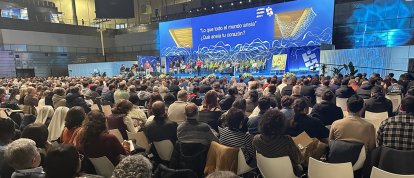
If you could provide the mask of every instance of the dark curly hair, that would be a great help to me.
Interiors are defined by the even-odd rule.
[[[270,110],[266,111],[262,117],[261,121],[259,123],[259,130],[261,134],[267,137],[275,137],[279,136],[284,135],[286,130],[287,130],[287,122],[283,113],[276,109],[268,109]]]
[[[244,112],[242,110],[235,108],[230,108],[227,113],[225,121],[227,122],[227,126],[228,126],[230,130],[235,131],[239,131],[240,129],[241,124],[245,117]]]
[[[86,116],[85,112],[83,108],[79,106],[75,106],[71,108],[70,108],[67,113],[65,120],[65,127],[69,129],[69,130],[73,128],[79,127],[81,126],[83,121],[84,121]]]
[[[81,146],[83,150],[86,147],[91,146],[92,143],[93,145],[93,141],[97,139],[101,133],[107,131],[106,120],[104,113],[98,110],[93,110],[87,114],[86,122],[84,123],[83,128],[84,133],[82,138],[81,141]]]

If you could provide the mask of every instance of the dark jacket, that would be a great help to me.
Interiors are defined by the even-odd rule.
[[[233,102],[237,99],[236,98],[234,95],[227,95],[219,102],[221,103],[219,103],[222,110],[229,110],[232,106]]]
[[[301,87],[301,93],[304,97],[305,96],[310,99],[310,102],[312,106],[316,103],[315,87],[310,85],[304,85],[302,86]]]
[[[332,88],[328,86],[321,86],[317,88],[316,89],[315,94],[317,95],[315,96],[321,97],[323,93],[327,90],[329,90],[333,92],[335,95],[335,90]]]
[[[326,101],[322,101],[322,102],[315,105],[314,106],[311,113],[311,116],[317,118],[322,121],[325,126],[328,125],[330,125],[335,121],[343,118],[343,113],[341,108],[336,106],[334,103]]]
[[[84,99],[81,95],[72,93],[69,93],[66,97],[66,104],[68,108],[73,108],[71,107],[78,106],[83,107],[86,113],[89,113],[91,110],[87,103],[86,103]]]
[[[310,137],[314,138],[323,139],[328,138],[329,134],[329,130],[325,127],[321,121],[317,119],[304,114],[296,114],[294,118],[294,123],[288,130],[288,134],[293,137],[295,137],[302,133],[302,132],[306,132]]]
[[[364,111],[367,111],[377,113],[384,112],[388,112],[388,116],[391,117],[393,114],[393,106],[391,100],[390,100],[386,98],[382,95],[376,95],[378,96],[373,96],[373,97],[369,99],[364,102]],[[364,116],[365,112],[360,113]]]
[[[292,93],[293,85],[288,85],[284,87],[281,92],[281,96],[288,96],[292,95]]]
[[[155,119],[151,121],[146,123],[143,129],[144,132],[146,136],[150,142],[166,140],[170,140],[174,145],[177,140],[177,123],[169,120],[167,118],[163,119],[159,119],[153,118]]]
[[[350,87],[346,85],[341,85],[340,88],[337,89],[335,93],[336,95],[336,97],[341,98],[348,98],[355,94],[355,91]]]
[[[372,85],[368,84],[364,84],[362,85],[358,88],[356,92],[358,96],[359,96],[364,99],[369,99],[371,97],[371,93]]]
[[[104,104],[108,103],[113,104],[115,103],[114,98],[114,92],[112,91],[110,91],[105,95],[103,101],[104,99]]]
[[[391,148],[385,147],[378,147],[372,151],[372,157],[371,162],[372,160],[372,166],[378,167],[379,168],[385,171],[390,172],[397,174],[410,175],[414,174],[414,166],[412,166],[412,160],[414,160],[414,151],[408,151],[396,150]]]

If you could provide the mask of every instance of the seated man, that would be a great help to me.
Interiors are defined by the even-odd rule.
[[[263,98],[260,98],[258,103],[258,107],[260,110],[259,114],[250,118],[249,119],[247,123],[248,128],[248,132],[253,135],[259,134],[259,128],[258,130],[259,124],[263,114],[268,110],[270,109],[270,98],[266,97],[261,97]]]
[[[342,80],[340,88],[337,89],[335,95],[339,98],[348,98],[355,94],[355,92],[352,88],[348,86],[349,80],[349,78],[346,78]]]
[[[375,113],[388,112],[388,116],[392,116],[393,114],[393,106],[391,100],[388,99],[384,96],[382,88],[378,87],[379,86],[374,86],[371,90],[371,98],[365,101],[364,107],[364,111],[361,113],[363,117],[364,115],[365,117],[365,111],[373,112]]]
[[[29,139],[23,139],[23,138],[14,141],[8,145],[4,153],[5,160],[9,165],[15,169],[15,171],[11,177],[14,178],[41,178],[45,177],[42,167],[39,167],[41,162],[41,157],[39,152],[34,141]]]
[[[398,115],[389,118],[383,121],[380,126],[377,132],[377,138],[378,146],[383,146],[395,149],[402,150],[414,150],[414,141],[413,137],[414,129],[414,96],[407,96],[402,100],[401,107],[401,111]]]
[[[177,131],[177,135],[178,141],[185,143],[185,142],[198,143],[209,146],[212,141],[214,141],[219,142],[218,138],[215,136],[211,130],[210,126],[208,124],[197,121],[198,115],[198,108],[195,104],[191,103],[189,103],[185,108],[185,112],[187,117],[185,121],[178,126]]]
[[[343,118],[343,113],[341,108],[336,106],[336,104],[332,102],[333,98],[334,98],[334,94],[333,92],[329,90],[325,90],[322,96],[322,102],[315,105],[314,106],[312,110],[311,115],[316,118],[317,118],[323,122],[325,126],[330,125],[335,121]]]
[[[335,121],[332,125],[330,130],[329,139],[332,140],[339,140],[354,141],[359,142],[364,144],[367,151],[372,151],[375,147],[375,130],[374,125],[362,119],[359,115],[363,107],[364,101],[360,96],[354,95],[349,98],[347,102],[348,112],[349,113],[347,117],[343,119]]]

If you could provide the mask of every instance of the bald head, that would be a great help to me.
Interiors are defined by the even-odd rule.
[[[187,119],[196,119],[196,118],[198,114],[198,108],[194,103],[190,103],[186,105],[185,110],[185,114],[186,112]]]
[[[180,101],[185,101],[186,102],[188,98],[187,95],[188,95],[186,90],[180,90],[177,94],[177,99]]]
[[[165,114],[165,106],[164,102],[160,101],[157,101],[152,104],[152,109],[151,107],[152,112],[154,115],[155,116],[161,116]]]

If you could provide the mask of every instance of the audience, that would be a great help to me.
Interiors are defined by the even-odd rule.
[[[333,122],[332,127],[331,125],[329,139],[332,140],[338,140],[353,141],[361,143],[364,143],[365,147],[367,151],[372,151],[375,147],[375,130],[374,125],[366,121],[360,117],[360,113],[363,109],[364,101],[362,98],[357,95],[354,95],[349,98],[347,102],[348,114],[346,118]]]
[[[185,106],[187,105],[188,95],[186,90],[180,90],[177,94],[177,101],[176,101],[168,107],[168,119],[179,124],[180,124],[185,121],[186,117],[185,112]]]
[[[85,120],[86,114],[83,108],[78,106],[77,106],[70,108],[66,115],[65,122],[65,127],[60,138],[60,142],[64,144],[72,144],[74,145],[75,140],[75,136],[79,133],[81,129],[82,123]]]
[[[196,105],[192,103],[189,103],[185,108],[185,112],[187,117],[185,121],[177,127],[177,135],[178,141],[182,142],[183,143],[189,142],[194,143],[201,143],[201,144],[209,146],[212,141],[214,141],[219,142],[218,138],[214,135],[209,125],[198,121],[198,109]]]
[[[306,114],[309,112],[309,108],[305,100],[300,99],[296,99],[293,104],[293,108],[295,113],[294,119],[290,121],[290,127],[288,131],[289,135],[295,137],[302,133],[302,132],[306,132],[310,137],[319,139],[321,141],[327,143],[327,139],[329,135],[329,131],[320,120],[309,116]]]
[[[363,116],[365,116],[365,111],[367,111],[375,113],[387,112],[389,117],[393,115],[393,105],[391,101],[392,100],[387,99],[383,93],[383,89],[377,86],[373,86],[371,90],[371,98],[366,100],[364,104],[364,111],[360,114]]]
[[[228,83],[226,78],[203,77],[185,78],[132,78],[128,79],[101,77],[65,77],[0,79],[0,92],[1,106],[19,110],[17,104],[21,104],[26,115],[12,113],[9,119],[0,118],[0,169],[1,177],[14,177],[59,177],[68,178],[80,176],[81,158],[77,151],[84,153],[86,157],[95,158],[105,156],[116,166],[113,177],[150,176],[152,165],[146,158],[133,156],[120,161],[123,156],[143,151],[139,149],[132,151],[125,141],[121,143],[114,135],[109,134],[108,129],[119,129],[124,139],[128,139],[127,132],[143,131],[150,143],[163,140],[169,140],[174,144],[178,141],[184,143],[190,142],[203,144],[208,147],[212,140],[224,145],[241,149],[249,166],[255,167],[255,151],[267,157],[289,156],[297,176],[302,174],[301,166],[305,158],[316,155],[305,149],[300,151],[291,138],[305,132],[311,137],[327,143],[328,139],[349,141],[363,143],[368,151],[375,149],[375,127],[360,117],[366,112],[387,112],[391,117],[382,122],[376,136],[378,145],[401,150],[414,150],[412,139],[414,107],[413,89],[406,86],[413,79],[408,75],[403,74],[397,82],[390,73],[383,81],[379,74],[373,74],[368,78],[361,73],[354,76],[304,76],[298,79],[294,77],[283,78],[280,85],[276,76],[267,78],[239,77],[238,82],[234,76]],[[53,107],[57,110],[70,110],[61,114],[62,127],[58,128],[60,124],[50,124],[49,131],[43,123],[47,118],[43,111]],[[221,115],[219,135],[207,124],[199,122],[198,113],[203,111],[201,120],[210,112]],[[92,103],[88,104],[81,94],[99,104],[102,97],[102,104],[114,106],[112,113],[107,119],[102,112],[96,110],[89,112]],[[398,113],[392,113],[392,102],[385,98],[385,94],[394,95],[401,95],[403,99]],[[335,105],[335,97],[347,98],[348,115],[344,118],[342,110]],[[46,139],[52,135],[60,138],[56,146],[52,146]],[[158,156],[153,146],[152,151],[155,163],[159,163]],[[316,96],[322,97],[322,101],[316,105]],[[209,176],[227,176],[222,172]],[[37,116],[41,122],[33,124]],[[314,104],[312,111],[308,116],[310,107]],[[15,168],[7,167],[6,162]],[[40,165],[46,170],[45,175]],[[8,148],[15,151],[7,152]],[[331,126],[329,131],[325,126]],[[28,154],[21,154],[24,150]],[[280,97],[281,92],[285,97]]]
[[[54,146],[47,152],[46,160],[46,164],[44,168],[46,173],[46,178],[73,178],[77,177],[81,169],[81,162],[84,157],[78,153],[77,149],[73,145],[64,144],[60,145]]]
[[[322,102],[315,105],[314,106],[310,115],[317,118],[322,121],[325,126],[330,125],[335,121],[343,118],[343,113],[342,109],[332,102],[333,98],[335,97],[333,92],[329,90],[325,90],[322,96]]]
[[[300,177],[303,173],[303,169],[301,165],[304,161],[304,159],[299,149],[293,141],[291,137],[284,134],[288,127],[288,122],[285,118],[283,114],[279,111],[275,109],[267,110],[264,114],[259,126],[260,134],[254,136],[253,141],[253,146],[257,152],[265,157],[272,158],[276,158],[285,156],[289,156],[296,176]]]
[[[262,97],[264,98],[260,98],[258,103],[258,107],[260,110],[259,114],[256,116],[250,117],[247,123],[248,129],[249,134],[255,135],[260,133],[258,127],[261,119],[264,113],[269,109],[270,109],[270,99],[267,97]]]
[[[124,140],[128,140],[128,137],[127,132],[136,132],[132,119],[126,116],[132,109],[133,108],[133,104],[128,100],[122,100],[118,102],[117,102],[115,106],[112,110],[112,114],[107,117],[107,125],[109,130],[116,129],[118,129],[122,136]]]
[[[124,147],[114,135],[108,133],[106,125],[106,120],[104,115],[101,111],[93,110],[87,114],[87,119],[88,117],[89,122],[85,123],[83,130],[83,135],[81,139],[81,146],[80,150],[84,153],[86,157],[91,158],[96,158],[100,157],[105,156],[111,161],[113,165],[117,165],[120,161],[121,155],[128,155],[130,150]]]
[[[22,138],[12,142],[8,144],[4,152],[4,159],[6,163],[16,170],[11,174],[11,178],[43,178],[45,177],[42,166],[40,168],[41,157],[39,152],[34,141],[29,139]]]
[[[113,172],[112,178],[152,178],[152,168],[153,168],[152,164],[148,159],[141,155],[131,155],[133,156],[128,156],[123,159],[115,168]]]
[[[377,140],[378,146],[383,146],[399,150],[414,150],[414,141],[413,137],[414,129],[414,96],[407,96],[402,100],[400,109],[402,110],[398,115],[391,117],[383,121],[380,126],[377,132]]]
[[[252,135],[249,134],[243,131],[244,112],[242,110],[235,108],[231,108],[226,115],[226,124],[228,126],[223,128],[219,127],[220,138],[219,139],[221,144],[231,147],[241,148],[245,157],[247,163],[253,167],[255,166],[256,162],[254,161],[255,159],[255,150],[253,149],[252,142]]]

